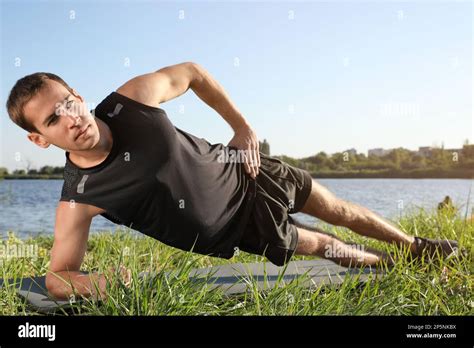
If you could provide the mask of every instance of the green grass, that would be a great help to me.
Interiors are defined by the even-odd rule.
[[[457,239],[468,252],[468,256],[464,258],[410,261],[403,256],[404,251],[384,243],[362,237],[346,229],[327,225],[320,226],[344,239],[371,247],[399,254],[399,261],[384,278],[361,284],[348,278],[341,286],[324,286],[310,290],[298,286],[298,282],[266,291],[258,292],[254,283],[249,292],[238,296],[227,297],[217,290],[197,286],[187,279],[190,269],[234,262],[247,262],[266,261],[264,257],[242,252],[230,260],[209,257],[182,251],[166,246],[155,240],[132,231],[122,230],[91,234],[82,270],[101,272],[110,267],[122,264],[131,269],[133,280],[130,289],[119,283],[110,289],[108,299],[101,303],[88,300],[75,310],[75,314],[88,315],[470,315],[474,315],[473,270],[474,223],[467,222],[464,218],[447,214],[439,214],[420,209],[401,218],[396,222],[401,229],[413,235],[435,238]],[[45,274],[49,264],[48,252],[52,244],[52,236],[42,236],[20,241],[12,233],[3,245],[15,243],[38,244],[39,254],[35,260],[28,258],[18,258],[2,259],[0,278],[11,278]],[[0,289],[0,315],[35,315],[15,293],[11,287]],[[150,283],[137,278],[140,271],[157,271],[161,270],[172,271],[168,277],[162,273]],[[294,260],[311,258],[299,256]]]

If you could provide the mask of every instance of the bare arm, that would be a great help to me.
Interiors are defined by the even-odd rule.
[[[222,86],[206,69],[195,63],[195,68],[197,72],[197,78],[191,83],[191,88],[196,95],[208,105],[221,115],[232,128],[235,131],[243,127],[249,127],[248,123],[236,106],[232,101],[227,93]]]
[[[259,173],[260,159],[258,138],[255,132],[231,100],[222,86],[211,75],[208,71],[201,66],[196,64],[195,67],[197,71],[197,77],[190,86],[197,96],[221,115],[234,130],[234,136],[227,145],[236,147],[238,149],[246,151],[245,168],[247,173],[255,179]]]
[[[105,297],[105,292],[106,286],[105,277],[96,273],[84,274],[79,271],[87,248],[87,242],[91,221],[93,216],[100,212],[94,207],[78,203],[71,204],[67,202],[60,201],[56,211],[56,219],[53,246],[51,252],[51,260],[49,270],[46,276],[46,286],[51,295],[59,299],[68,299],[73,293],[87,297],[92,296],[96,298],[101,297]]]
[[[235,130],[247,125],[247,122],[220,84],[201,66],[192,62],[185,62],[178,64],[165,67],[155,72],[138,76],[132,79],[117,89],[118,92],[148,105],[159,107],[160,104],[175,98],[187,92],[190,87],[197,96],[221,115],[235,131]]]
[[[231,127],[235,133],[228,145],[246,151],[245,170],[255,178],[260,164],[259,146],[257,135],[227,94],[223,87],[212,77],[208,71],[198,64],[191,62],[185,62],[180,64],[165,67],[153,73],[137,76],[117,89],[117,92],[146,105],[158,107],[162,103],[182,95],[190,88],[194,91],[196,95],[208,105],[219,113]]]

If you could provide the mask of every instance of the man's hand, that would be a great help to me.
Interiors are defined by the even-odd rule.
[[[119,266],[118,275],[116,267],[110,267],[103,272],[105,273],[99,274],[99,280],[98,285],[100,292],[99,296],[102,301],[106,300],[108,295],[107,292],[107,286],[114,287],[118,285],[117,282],[118,281],[128,288],[130,288],[132,281],[131,270],[122,265]],[[118,279],[114,277],[117,275]]]
[[[115,287],[120,282],[129,289],[132,283],[131,270],[121,265],[118,271],[115,267],[111,267],[105,270],[105,272],[100,274],[96,272],[89,273],[85,273],[77,271],[65,272],[67,271],[56,272],[53,276],[51,272],[46,280],[48,291],[55,298],[63,300],[70,298],[72,294],[87,297],[91,297],[104,300],[107,298],[107,284],[111,287]]]
[[[131,270],[120,264],[119,268],[119,272],[118,274],[122,283],[127,287],[131,287],[130,286],[132,282]],[[107,270],[109,271],[109,276],[114,277],[117,271],[115,267],[111,267]],[[109,278],[112,279],[114,278]]]
[[[260,164],[259,143],[256,134],[250,126],[246,124],[246,125],[240,127],[235,130],[234,135],[228,145],[236,148],[240,150],[244,150],[244,163],[246,172],[251,175],[254,180],[259,173],[258,166],[259,168]]]

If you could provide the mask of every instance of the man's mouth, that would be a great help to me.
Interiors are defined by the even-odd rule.
[[[85,127],[80,131],[79,132],[75,138],[76,141],[84,132],[85,134],[85,132],[90,125],[88,125]]]

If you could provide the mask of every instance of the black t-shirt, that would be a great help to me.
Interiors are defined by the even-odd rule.
[[[191,250],[198,253],[226,258],[232,257],[244,231],[255,197],[255,181],[245,172],[244,165],[235,161],[223,160],[223,154],[234,148],[208,142],[173,126],[163,109],[142,104],[113,91],[96,108],[92,113],[108,125],[113,135],[113,145],[110,153],[104,161],[93,167],[82,169],[72,163],[67,152],[64,173],[64,182],[60,200],[88,204],[107,210],[101,215],[115,223],[125,225],[171,246],[184,250]]]

